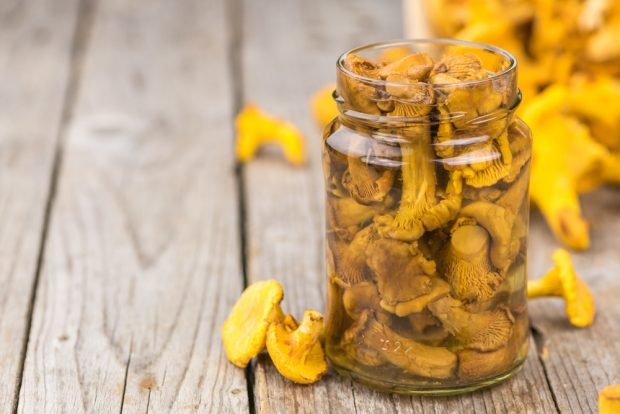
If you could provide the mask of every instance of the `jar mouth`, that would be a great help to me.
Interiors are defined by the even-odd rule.
[[[364,76],[354,72],[346,67],[346,57],[352,54],[362,55],[366,54],[379,53],[389,49],[402,48],[406,48],[410,49],[412,53],[419,51],[428,51],[429,49],[436,48],[446,49],[450,47],[459,48],[472,52],[485,53],[490,57],[494,57],[502,59],[500,63],[500,69],[493,71],[487,70],[489,76],[484,79],[469,80],[447,83],[434,83],[433,85],[441,87],[448,85],[458,87],[467,87],[492,82],[497,79],[509,76],[516,71],[517,65],[517,59],[510,53],[504,49],[483,43],[443,38],[420,38],[418,39],[409,39],[391,40],[369,44],[352,49],[343,53],[337,60],[337,69],[342,72],[347,76],[355,79],[366,84],[377,86],[383,85],[406,86],[406,84],[400,82],[388,81]],[[419,82],[423,84],[427,82]]]

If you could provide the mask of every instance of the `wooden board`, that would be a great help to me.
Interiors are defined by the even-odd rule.
[[[217,412],[241,412],[249,410],[244,372],[225,362],[219,334],[220,324],[242,289],[238,231],[238,210],[232,147],[232,91],[228,62],[225,0],[142,1],[109,0],[98,2],[83,67],[80,88],[67,136],[34,313],[19,404],[20,413]]]
[[[254,2],[248,0],[244,2],[242,51],[243,99],[258,103],[266,109],[295,122],[305,132],[311,161],[305,169],[293,169],[272,152],[268,152],[244,168],[244,178],[247,219],[247,268],[250,281],[274,277],[281,281],[285,288],[284,310],[300,317],[304,308],[323,309],[324,284],[322,239],[323,235],[323,205],[320,157],[320,134],[311,121],[308,105],[311,94],[326,83],[335,80],[335,60],[340,53],[360,44],[401,36],[400,4],[390,3],[379,5],[374,1],[320,2],[291,1],[287,2],[268,1]],[[331,374],[326,379],[311,387],[296,386],[281,378],[266,357],[261,358],[254,368],[254,392],[256,411],[260,413],[366,412],[494,412],[501,413],[524,412],[557,412],[536,353],[532,351],[522,373],[513,379],[495,388],[470,395],[448,399],[414,398],[375,393],[365,387]]]
[[[71,69],[72,43],[79,3],[75,0],[62,0],[51,2],[44,0],[26,2],[12,1],[0,3],[0,406],[3,412],[12,412],[15,408],[30,320],[31,300],[35,283],[42,236],[44,232],[47,201],[50,195],[57,139],[62,127],[63,105],[68,89]]]
[[[537,333],[538,349],[545,367],[549,381],[561,412],[598,413],[597,393],[607,385],[620,383],[620,331],[617,324],[620,319],[620,242],[620,188],[604,188],[582,197],[584,214],[591,224],[592,247],[589,251],[572,255],[576,269],[592,289],[597,307],[597,316],[593,325],[582,330],[570,326],[565,315],[563,302],[559,299],[549,299],[530,301],[531,322]],[[538,278],[552,267],[551,254],[558,245],[544,224],[539,214],[535,214],[531,228],[530,257],[530,279]]]

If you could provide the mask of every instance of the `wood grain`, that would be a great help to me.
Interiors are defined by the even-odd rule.
[[[20,413],[217,412],[241,412],[249,410],[244,372],[225,362],[219,334],[220,325],[242,288],[238,232],[238,213],[232,145],[232,91],[228,63],[225,0],[142,1],[106,0],[97,5],[92,34],[82,70],[82,79],[66,142],[34,313],[19,404]]]
[[[3,412],[11,412],[15,409],[23,359],[23,352],[27,338],[33,289],[36,280],[37,264],[44,226],[46,206],[50,192],[57,140],[62,125],[63,105],[68,87],[71,69],[72,42],[78,11],[78,0],[60,0],[53,3],[45,0],[27,2],[11,1],[0,3],[0,406]]]
[[[620,382],[620,330],[617,325],[620,318],[620,204],[620,188],[604,188],[582,197],[584,213],[591,225],[592,247],[586,252],[573,254],[573,261],[576,269],[592,289],[597,307],[597,316],[592,327],[580,329],[570,326],[565,315],[563,302],[559,299],[542,299],[530,302],[531,321],[537,333],[538,349],[561,412],[584,413],[597,413],[597,393],[605,386]],[[540,214],[535,214],[531,230],[530,255],[530,278],[534,279],[540,277],[552,266],[551,253],[558,245],[543,222]]]
[[[247,266],[250,281],[274,277],[282,282],[285,291],[284,308],[299,318],[304,308],[323,309],[324,284],[322,239],[323,235],[323,188],[320,161],[320,134],[311,122],[308,105],[311,94],[326,83],[335,80],[335,60],[339,54],[354,46],[383,39],[397,38],[401,35],[400,3],[363,1],[331,2],[325,1],[253,2],[248,0],[244,4],[242,69],[245,100],[257,102],[266,109],[293,121],[305,132],[310,158],[309,166],[300,170],[287,165],[273,152],[268,152],[244,168],[247,220]],[[414,398],[377,393],[332,374],[312,387],[296,386],[281,378],[266,357],[260,358],[254,369],[254,387],[256,411],[260,413],[352,412],[367,413],[471,412],[504,413],[552,413],[556,411],[544,374],[536,353],[532,351],[522,372],[515,378],[492,389],[465,396],[446,399]]]

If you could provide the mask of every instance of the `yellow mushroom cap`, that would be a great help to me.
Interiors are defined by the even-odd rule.
[[[590,290],[583,280],[578,276],[574,269],[569,253],[563,249],[558,249],[553,253],[554,268],[547,273],[542,279],[528,282],[528,297],[533,298],[544,296],[561,296],[565,299],[566,312],[570,321],[574,326],[581,327],[589,326],[593,322],[595,314],[595,306],[592,294]]]
[[[276,322],[269,327],[266,344],[268,352],[277,370],[285,377],[294,382],[301,384],[308,384],[316,382],[328,370],[323,349],[319,339],[323,329],[323,316],[315,310],[305,310],[301,324],[297,325],[292,317],[288,317],[282,322]]]
[[[292,123],[278,118],[263,111],[258,106],[251,104],[247,104],[238,114],[235,121],[237,132],[236,144],[235,148],[237,159],[242,162],[250,161],[255,155],[259,148],[268,143],[275,143],[281,148],[287,160],[292,164],[296,166],[302,165],[305,161],[306,155],[303,136],[300,130]]]
[[[336,84],[331,83],[326,85],[315,93],[311,99],[311,108],[313,116],[318,126],[323,128],[329,124],[334,118],[338,116],[338,110],[337,105],[332,95],[334,90],[336,89]]]
[[[264,349],[267,331],[270,324],[283,318],[279,304],[283,298],[283,291],[281,285],[276,280],[267,280],[254,283],[247,288],[242,294],[224,323],[222,329],[222,338],[227,358],[234,364],[240,367],[245,367],[251,359]]]
[[[620,384],[614,384],[606,387],[599,392],[599,414],[615,414],[620,413]]]

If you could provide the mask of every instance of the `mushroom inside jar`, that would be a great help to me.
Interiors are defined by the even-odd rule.
[[[336,369],[388,390],[458,388],[498,378],[519,367],[527,352],[527,322],[525,282],[530,137],[528,128],[512,114],[518,101],[514,76],[505,65],[489,69],[489,56],[448,46],[436,55],[412,50],[404,54],[401,46],[398,53],[389,53],[389,48],[373,59],[350,51],[340,62],[337,92],[340,114],[324,131],[323,162],[326,183],[328,272],[329,292],[326,323],[326,352]]]

